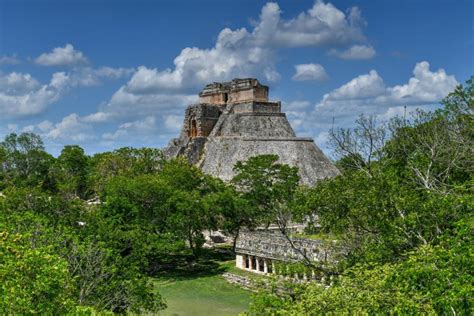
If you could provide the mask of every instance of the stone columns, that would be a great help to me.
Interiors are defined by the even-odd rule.
[[[236,254],[236,267],[242,269],[249,270],[253,272],[263,273],[267,274],[271,273],[275,273],[275,265],[273,260],[267,259],[262,257],[262,258],[255,256],[243,254]]]
[[[237,254],[236,257],[236,267],[242,269],[246,268],[245,267],[244,261],[245,259],[245,255],[243,255]]]

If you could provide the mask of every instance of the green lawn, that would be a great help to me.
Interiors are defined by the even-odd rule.
[[[156,280],[156,286],[158,291],[164,298],[167,304],[167,309],[159,313],[159,315],[174,315],[178,316],[191,315],[237,315],[248,308],[251,293],[236,286],[230,284],[220,275],[213,276],[206,276],[189,279],[182,279],[160,278]]]
[[[235,263],[233,254],[218,252],[220,251],[208,250],[196,261],[188,256],[184,256],[181,258],[174,258],[172,270],[169,265],[155,276],[154,280],[157,291],[160,293],[166,302],[167,308],[158,314],[168,316],[172,315],[176,316],[223,315],[237,315],[247,309],[250,301],[251,292],[243,289],[235,285],[230,284],[223,278],[221,274],[227,271],[232,272],[232,267]]]

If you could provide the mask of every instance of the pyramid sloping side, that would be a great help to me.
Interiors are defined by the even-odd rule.
[[[234,176],[233,167],[238,161],[244,161],[251,157],[264,154],[275,154],[279,156],[279,162],[298,167],[301,183],[309,185],[314,185],[318,180],[333,177],[340,173],[339,171],[314,143],[311,139],[296,138],[260,138],[226,137],[210,137],[206,143],[203,157],[198,165],[204,172],[219,177],[224,180],[229,180]]]
[[[256,113],[249,114],[240,113],[236,114],[231,114],[224,118],[217,136],[233,136],[256,137],[294,137],[296,136],[284,113],[264,114],[254,114]]]

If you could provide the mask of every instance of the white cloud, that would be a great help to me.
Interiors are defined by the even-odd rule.
[[[122,68],[102,67],[98,68],[84,67],[79,68],[74,68],[70,74],[72,82],[71,85],[86,86],[96,86],[101,84],[104,79],[111,80],[117,80],[123,78],[128,77],[134,73],[136,69],[130,68]]]
[[[154,116],[148,116],[143,120],[139,120],[131,122],[127,122],[123,124],[120,125],[119,128],[124,129],[141,131],[144,130],[149,130],[154,128],[156,123],[156,120]]]
[[[197,96],[195,95],[164,93],[135,94],[127,91],[126,87],[122,87],[117,91],[116,91],[109,102],[98,111],[108,115],[107,119],[126,118],[154,115],[181,114],[187,105],[197,101]],[[94,115],[98,115],[96,112]]]
[[[348,107],[354,110],[370,107],[383,108],[402,105],[422,105],[432,103],[437,103],[451,91],[455,88],[458,83],[453,75],[446,75],[445,69],[439,69],[431,72],[429,63],[425,61],[416,64],[413,71],[413,75],[406,84],[398,85],[391,87],[387,87],[384,83],[382,79],[375,70],[370,71],[369,74],[358,76],[347,83],[327,94],[325,94],[318,107],[330,108],[334,111],[347,111]]]
[[[58,47],[54,48],[52,52],[48,53],[44,53],[39,56],[35,59],[35,63],[45,66],[62,66],[83,64],[87,64],[88,60],[87,59],[82,52],[74,49],[73,45],[67,44],[63,47]]]
[[[0,56],[0,65],[13,65],[20,64],[21,62],[21,60],[14,55],[10,56],[4,55],[5,56]]]
[[[365,40],[361,27],[365,26],[365,22],[361,17],[360,10],[356,7],[351,8],[348,15],[345,14],[330,3],[325,3],[319,0],[314,3],[312,8],[305,12],[301,12],[297,17],[289,20],[283,20],[281,17],[281,11],[277,3],[267,3],[263,8],[260,17],[260,21],[251,34],[260,45],[272,45],[283,47],[320,46],[335,44],[346,44]]]
[[[155,143],[157,138],[175,135],[182,123],[183,111],[188,104],[197,101],[196,91],[209,82],[230,80],[236,77],[256,77],[267,82],[277,81],[280,77],[276,67],[278,51],[283,48],[312,46],[327,49],[335,47],[342,47],[365,42],[363,31],[365,23],[358,8],[354,7],[342,12],[332,4],[317,0],[311,8],[292,17],[283,18],[279,4],[269,3],[263,6],[259,18],[250,28],[224,29],[218,34],[215,44],[210,48],[185,47],[175,58],[172,66],[168,69],[156,69],[144,66],[139,67],[133,72],[129,69],[100,68],[96,69],[87,66],[87,58],[70,44],[56,48],[51,52],[37,57],[36,62],[43,65],[82,65],[71,69],[63,75],[68,78],[66,87],[81,86],[95,86],[105,79],[119,79],[131,75],[130,79],[115,92],[109,101],[100,105],[96,113],[81,117],[73,113],[57,123],[42,122],[42,127],[38,124],[34,130],[42,130],[50,139],[61,140],[83,140],[90,136],[92,129],[99,123],[114,123],[119,126],[114,130],[102,133],[101,142],[134,144],[137,139],[142,144],[147,140]],[[295,80],[321,80],[327,77],[323,67],[317,64],[297,65]],[[308,110],[310,104],[306,101],[288,103],[292,122],[305,125],[306,119],[298,113]],[[61,77],[57,76],[56,81],[50,86],[59,86]],[[66,127],[75,132],[70,133]]]
[[[86,122],[93,123],[97,123],[104,122],[108,121],[111,116],[111,113],[97,112],[83,117],[83,121]]]
[[[370,115],[375,115],[379,121],[386,121],[397,115],[409,114],[417,109],[433,110],[439,106],[439,101],[455,88],[458,83],[453,75],[448,75],[443,69],[431,70],[428,62],[424,61],[416,64],[413,70],[413,76],[404,83],[397,85],[387,86],[381,76],[374,70],[356,77],[325,95],[315,106],[311,111],[305,107],[306,101],[301,100],[283,104],[289,120],[298,135],[303,136],[312,136],[322,149],[327,150],[327,132],[332,126],[339,127],[348,127],[353,126],[356,117],[361,114]]]
[[[8,74],[2,75],[0,72],[0,92],[13,95],[19,95],[24,93],[30,91],[37,89],[40,85],[38,81],[29,74],[17,73],[18,72],[13,72]]]
[[[138,120],[121,124],[117,130],[113,133],[104,133],[101,137],[105,140],[113,141],[120,140],[125,140],[131,136],[144,136],[146,137],[153,133],[157,129],[156,122],[156,118],[153,116],[147,116],[142,120]]]
[[[53,123],[47,120],[45,120],[38,124],[37,127],[38,127],[40,131],[45,132],[50,131],[53,127]]]
[[[67,86],[69,78],[65,73],[61,72],[53,74],[50,83],[42,85],[29,74],[25,74],[13,72],[9,74],[4,74],[0,73],[0,116],[7,117],[16,117],[34,115],[42,112],[49,105],[57,101]]]
[[[303,64],[295,65],[295,69],[296,73],[293,75],[292,79],[296,81],[305,81],[312,80],[323,81],[328,79],[328,76],[324,68],[324,67],[319,64],[315,64],[311,63],[309,64]]]
[[[326,104],[332,100],[362,100],[362,101],[370,98],[374,98],[383,94],[386,92],[386,88],[382,78],[378,74],[375,70],[371,70],[368,74],[361,75],[351,80],[347,83],[329,93],[324,95],[322,104]]]
[[[142,94],[176,90],[183,91],[190,88],[195,89],[209,82],[227,80],[237,77],[259,77],[271,82],[278,80],[280,76],[276,69],[276,53],[279,48],[311,46],[322,47],[337,45],[345,45],[365,41],[362,29],[365,24],[358,8],[352,7],[347,15],[332,5],[318,0],[308,11],[299,13],[295,18],[286,20],[281,17],[281,11],[279,5],[275,3],[267,3],[263,7],[258,21],[254,23],[254,28],[250,31],[245,28],[232,30],[228,28],[222,29],[213,48],[205,49],[190,47],[184,48],[174,60],[174,68],[162,70],[140,67],[125,87],[127,91],[134,94]]]
[[[38,128],[43,128],[46,137],[55,140],[61,140],[79,142],[83,142],[87,140],[94,139],[91,126],[83,122],[80,117],[75,112],[61,119],[63,120],[58,123],[52,124],[49,122],[43,122],[38,125]]]
[[[53,73],[50,82],[46,84],[42,84],[28,73],[13,72],[6,74],[0,72],[0,117],[20,117],[36,115],[44,111],[47,107],[60,99],[70,88],[78,86],[94,86],[98,85],[105,79],[114,80],[126,77],[132,74],[134,69],[104,67],[98,68],[85,67],[72,69],[68,72],[59,72]],[[90,120],[98,119],[97,115],[90,117]]]
[[[22,128],[22,132],[26,133],[30,133],[34,131],[35,129],[35,125],[28,125]]]
[[[18,130],[18,125],[16,124],[7,124],[7,127],[8,131],[13,132]]]
[[[375,49],[371,46],[363,45],[354,45],[349,48],[345,50],[339,50],[333,49],[329,51],[329,55],[348,60],[359,60],[370,59],[374,57],[375,57],[376,53]]]
[[[309,108],[311,104],[309,101],[305,100],[297,100],[289,103],[284,102],[282,110],[285,112],[292,111],[298,111],[305,110]]]
[[[97,112],[82,119],[90,123],[107,122],[121,122],[132,119],[138,121],[151,116],[155,117],[157,121],[156,128],[151,133],[162,135],[175,135],[182,123],[183,110],[189,104],[197,101],[196,92],[209,82],[230,80],[237,77],[256,77],[264,81],[271,82],[279,80],[280,76],[276,68],[278,50],[282,48],[309,46],[327,48],[345,46],[366,41],[363,32],[365,24],[357,7],[351,8],[345,13],[331,4],[317,0],[310,9],[289,18],[283,18],[279,5],[275,3],[268,3],[263,6],[258,20],[248,29],[243,27],[234,29],[226,28],[221,30],[214,45],[209,48],[185,47],[174,59],[173,66],[167,69],[157,69],[144,66],[139,66],[128,82],[119,88],[107,103],[99,107]],[[296,65],[295,80],[322,80],[328,77],[323,67],[317,64]],[[103,138],[108,140],[132,138],[131,130],[121,126],[115,131],[103,134]],[[301,108],[303,104],[291,104],[290,107]]]
[[[329,132],[325,131],[321,132],[316,136],[315,141],[318,146],[323,148],[327,147],[329,138]]]
[[[165,117],[165,126],[171,131],[178,131],[181,129],[183,122],[183,116],[181,115],[169,115]]]
[[[95,139],[92,126],[86,122],[76,113],[71,113],[63,118],[62,120],[57,123],[53,123],[49,120],[45,120],[35,125],[28,125],[22,128],[22,132],[35,132],[47,140],[53,141],[55,144],[72,142],[77,143],[83,143],[83,142]]]

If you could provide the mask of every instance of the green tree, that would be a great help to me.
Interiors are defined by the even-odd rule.
[[[81,147],[76,145],[68,145],[63,148],[61,153],[52,167],[50,173],[60,192],[67,198],[73,198],[78,197],[83,199],[87,197],[88,191],[88,178],[89,158]]]
[[[162,162],[162,155],[160,150],[152,148],[138,148],[125,147],[110,152],[100,153],[93,156],[90,163],[91,165],[90,185],[94,190],[98,194],[102,193],[108,181],[115,176],[127,176],[131,177],[139,175],[156,173],[160,169]]]
[[[75,302],[73,298],[74,290],[74,285],[70,274],[69,274],[67,261],[57,255],[48,247],[31,248],[26,240],[30,237],[17,234],[10,234],[5,231],[0,231],[0,313],[5,314],[64,314],[74,310]]]
[[[248,206],[252,205],[255,209],[252,212],[252,216],[258,223],[262,223],[267,226],[274,222],[278,224],[283,233],[286,233],[286,226],[291,219],[291,210],[288,205],[293,198],[299,184],[298,168],[278,163],[278,155],[261,155],[249,158],[246,162],[237,162],[234,168],[236,174],[232,180],[232,183],[244,199],[248,201]]]
[[[216,226],[226,234],[232,236],[233,240],[233,250],[235,251],[236,242],[241,229],[244,227],[251,229],[255,228],[257,224],[252,212],[254,208],[249,206],[247,200],[243,199],[235,190],[232,186],[222,183],[219,189],[212,193],[205,196],[204,199],[204,204],[209,214],[214,213],[214,216],[217,220]]]
[[[316,283],[297,286],[287,293],[273,292],[258,295],[251,307],[250,314],[297,315],[332,314],[442,314],[465,315],[472,314],[473,274],[474,260],[472,246],[474,201],[472,196],[473,174],[472,145],[474,137],[473,121],[474,89],[472,78],[465,87],[460,86],[443,100],[443,108],[432,113],[418,112],[411,117],[398,118],[390,123],[390,132],[367,121],[359,121],[355,130],[344,130],[333,135],[343,173],[335,178],[323,181],[310,190],[301,213],[317,221],[323,231],[337,235],[346,255],[335,272],[332,282],[322,285]],[[390,140],[376,135],[391,135]]]
[[[206,196],[215,192],[219,189],[219,181],[214,180],[212,177],[205,175],[199,169],[194,166],[190,166],[186,160],[182,159],[175,159],[164,163],[159,176],[166,181],[170,187],[172,194],[167,204],[169,210],[168,227],[186,239],[194,255],[198,255],[205,240],[202,231],[205,229],[217,229],[217,213],[211,208],[206,208],[204,200]]]
[[[31,133],[23,133],[19,135],[12,133],[5,137],[4,141],[0,143],[0,156],[2,164],[0,171],[2,174],[0,177],[4,181],[3,186],[13,185],[20,186],[34,186],[39,185],[48,189],[50,182],[48,177],[49,167],[54,163],[54,158],[45,152],[43,143],[39,135]]]

